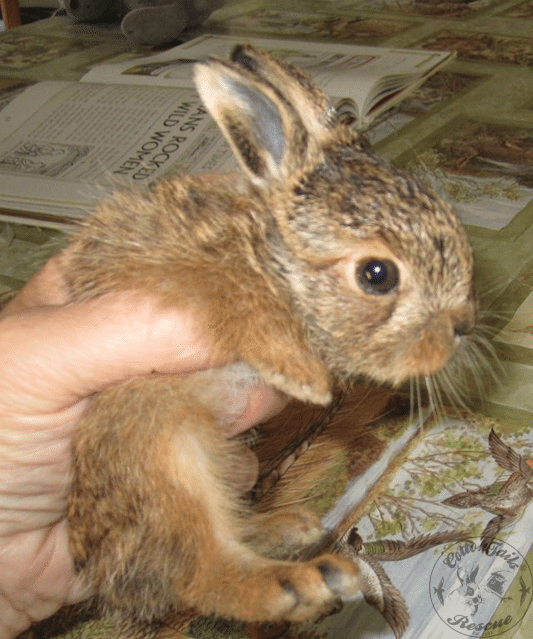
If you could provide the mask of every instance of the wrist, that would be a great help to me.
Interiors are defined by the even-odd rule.
[[[74,565],[69,549],[66,519],[63,519],[53,526],[17,534],[0,536],[0,639],[13,639],[33,624],[48,618],[64,606],[80,602],[90,597],[90,592],[81,582],[74,570]]]
[[[27,614],[22,610],[17,609],[15,604],[0,592],[0,639],[14,639],[22,632],[30,627],[33,622]]]

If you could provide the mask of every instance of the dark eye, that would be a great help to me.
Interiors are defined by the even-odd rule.
[[[397,266],[392,261],[384,259],[373,259],[360,263],[357,268],[356,275],[358,283],[364,292],[369,294],[382,295],[389,293],[397,287],[399,282],[399,275]]]

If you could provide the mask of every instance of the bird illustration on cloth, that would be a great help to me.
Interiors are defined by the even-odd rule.
[[[495,482],[488,487],[473,491],[467,491],[453,495],[442,501],[443,504],[459,508],[469,508],[478,507],[495,515],[488,523],[481,536],[481,548],[487,554],[494,539],[501,529],[508,526],[521,517],[526,507],[533,496],[533,489],[530,485],[533,479],[533,470],[526,460],[503,442],[492,428],[488,439],[490,452],[495,462],[503,469],[512,472],[507,480]]]

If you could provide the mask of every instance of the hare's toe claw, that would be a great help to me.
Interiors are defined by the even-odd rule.
[[[354,564],[334,555],[327,555],[305,564],[293,564],[283,568],[278,572],[277,577],[281,590],[275,604],[279,609],[273,612],[273,618],[285,619],[291,621],[298,621],[310,618],[331,608],[337,598],[352,598],[360,589],[358,583],[358,568]]]

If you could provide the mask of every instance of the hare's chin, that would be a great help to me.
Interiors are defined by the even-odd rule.
[[[454,349],[444,348],[440,348],[435,350],[428,356],[423,357],[419,359],[415,357],[408,363],[406,373],[406,378],[430,376],[445,368],[456,350]]]
[[[395,388],[412,379],[419,378],[425,378],[431,376],[445,368],[455,352],[455,348],[443,347],[432,348],[429,353],[423,352],[426,349],[420,349],[422,352],[416,352],[397,361],[393,368],[386,371],[384,375],[376,375],[377,381],[389,381]]]

